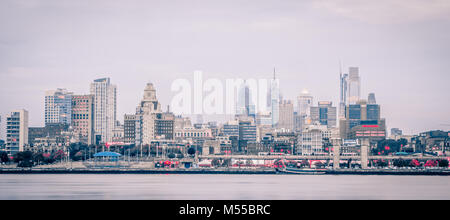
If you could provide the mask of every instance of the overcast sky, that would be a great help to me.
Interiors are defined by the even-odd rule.
[[[283,0],[169,1],[139,1],[9,0],[0,0],[0,112],[2,119],[2,137],[4,137],[4,121],[7,113],[14,109],[25,108],[30,112],[30,126],[44,126],[44,91],[63,87],[77,94],[89,94],[89,84],[96,78],[109,77],[118,88],[118,116],[121,121],[124,113],[134,113],[147,82],[153,82],[164,110],[174,94],[170,89],[171,82],[178,78],[193,79],[194,70],[202,70],[204,78],[269,78],[276,67],[284,98],[293,99],[306,87],[317,100],[332,100],[337,106],[339,95],[339,60],[347,70],[350,65],[360,67],[362,97],[367,97],[368,92],[375,92],[388,128],[397,127],[410,134],[432,129],[450,130],[450,95],[448,87],[450,80],[450,0],[380,0],[376,1],[342,0],[294,1]]]

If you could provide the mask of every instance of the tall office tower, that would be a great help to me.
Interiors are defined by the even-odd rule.
[[[348,84],[348,74],[342,74],[342,71],[340,74],[340,94],[339,113],[339,118],[341,119],[345,118],[345,108],[347,104],[347,100]]]
[[[360,99],[360,80],[359,71],[358,67],[350,67],[349,70],[348,90],[348,100],[349,104],[353,104],[357,103]]]
[[[386,136],[385,119],[380,117],[380,106],[377,104],[367,104],[367,100],[361,100],[355,104],[349,104],[347,107],[347,118],[340,120],[340,133],[341,138],[346,139],[368,138],[375,141],[384,139]]]
[[[90,91],[91,95],[94,95],[94,128],[96,139],[97,140],[100,135],[100,141],[104,143],[108,142],[112,142],[113,132],[114,127],[116,122],[117,96],[117,89],[116,85],[111,84],[109,78],[102,78],[100,79],[96,79],[90,86]]]
[[[279,79],[276,79],[275,70],[274,68],[274,76],[272,80],[271,81],[271,102],[272,122],[272,127],[276,127],[279,121],[279,102],[280,98],[279,83]]]
[[[317,107],[311,107],[311,120],[318,123],[322,125],[326,125],[329,128],[336,127],[337,122],[336,121],[336,107],[333,107],[331,101],[320,101]]]
[[[279,107],[279,122],[277,127],[280,128],[289,129],[287,130],[293,131],[294,127],[294,116],[293,103],[289,100],[284,100],[280,102]]]
[[[77,136],[79,141],[89,145],[94,144],[94,95],[72,95],[72,126],[75,136]]]
[[[58,88],[56,91],[52,90],[46,91],[45,96],[45,125],[51,124],[55,124],[57,123],[71,125],[71,113],[72,97],[73,93],[69,92],[65,89]]]
[[[249,87],[245,81],[244,83],[240,88],[238,92],[238,98],[236,108],[236,114],[239,115],[251,116],[255,116],[255,106],[252,100],[252,95],[250,90]]]
[[[24,146],[28,144],[28,111],[23,109],[14,111],[9,115],[7,115],[6,122],[6,151],[10,157],[15,154],[24,150]]]
[[[376,104],[376,102],[375,93],[369,93],[368,98],[368,104]]]
[[[152,83],[147,83],[147,84],[144,90],[144,97],[139,105],[136,110],[137,119],[136,132],[136,136],[137,141],[136,141],[138,145],[143,144],[150,144],[152,140],[154,140],[157,133],[156,131],[155,122],[157,118],[157,113],[162,113],[161,106],[156,97],[156,91]]]

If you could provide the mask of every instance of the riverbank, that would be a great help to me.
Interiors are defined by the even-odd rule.
[[[78,168],[73,169],[67,168],[11,168],[0,168],[0,174],[227,174],[236,175],[243,174],[247,175],[251,174],[260,175],[272,175],[278,173],[272,169],[249,169],[241,168],[217,169],[201,168],[179,169],[137,169],[121,168],[123,169],[115,168],[101,168],[96,169]],[[425,175],[446,176],[450,176],[450,170],[446,169],[413,170],[404,169],[396,170],[383,169],[355,170],[326,170],[324,175]]]

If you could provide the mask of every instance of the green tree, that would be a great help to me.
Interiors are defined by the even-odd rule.
[[[222,165],[222,166],[227,167],[231,166],[232,164],[232,163],[230,158],[226,158],[228,159],[224,159]]]
[[[34,153],[33,156],[33,160],[35,164],[39,165],[43,163],[44,163],[45,159],[44,155],[42,154],[44,153]]]
[[[9,157],[8,156],[7,152],[3,151],[0,151],[0,162],[2,163],[6,163],[10,161]]]
[[[211,163],[211,165],[215,167],[219,167],[221,164],[220,159],[216,158],[214,158]]]
[[[33,153],[30,151],[24,151],[22,152],[18,152],[14,157],[14,162],[18,163],[17,167],[31,167],[34,165],[33,158]]]
[[[176,157],[177,156],[173,153],[169,153],[171,154],[168,154],[168,158],[172,159]]]
[[[388,162],[383,160],[380,160],[376,161],[376,166],[379,167],[384,167],[388,166]]]
[[[195,148],[193,147],[192,147],[188,149],[188,154],[190,155],[194,155],[196,152]]]
[[[449,165],[449,161],[445,159],[440,159],[442,160],[438,160],[438,166],[441,167],[448,167]]]

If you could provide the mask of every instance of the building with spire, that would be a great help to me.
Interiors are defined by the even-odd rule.
[[[277,125],[279,121],[279,108],[280,98],[279,83],[279,79],[276,78],[276,74],[275,69],[274,67],[273,78],[271,81],[271,102],[272,122],[272,127],[277,127]]]
[[[341,67],[340,74],[340,94],[339,113],[339,119],[341,119],[345,118],[345,108],[347,104],[348,86],[348,74],[344,73],[342,73],[342,69]]]
[[[167,112],[162,112],[161,107],[156,95],[156,90],[152,83],[148,83],[144,89],[144,95],[142,100],[136,108],[136,114],[125,114],[124,119],[124,142],[128,144],[143,145],[149,145],[154,141],[160,139],[174,139],[175,120],[176,118],[170,111],[168,106]]]
[[[139,125],[136,127],[140,130],[135,134],[140,137],[137,139],[140,140],[137,144],[150,144],[155,137],[155,127],[156,113],[161,113],[161,106],[156,97],[156,91],[152,83],[147,83],[147,84],[144,90],[144,95],[142,100],[138,106],[136,110],[136,114],[140,120],[138,120]]]

